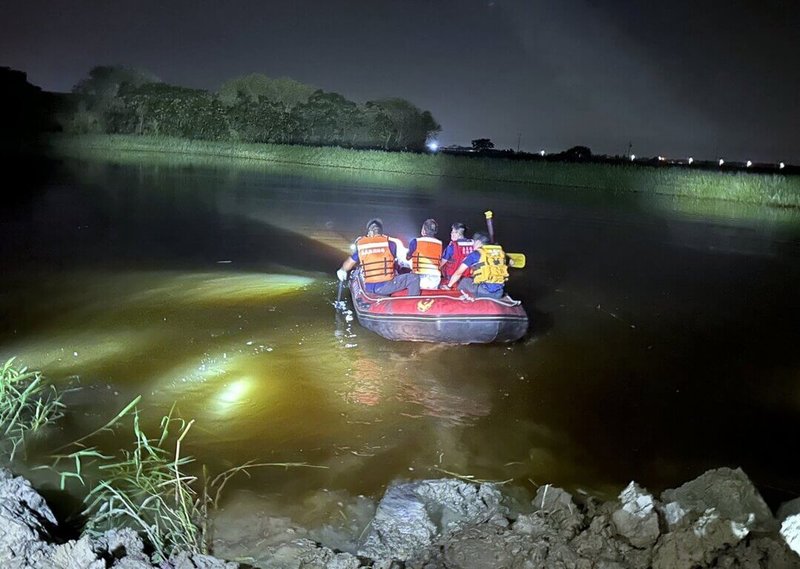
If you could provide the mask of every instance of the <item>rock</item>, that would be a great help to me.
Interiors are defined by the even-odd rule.
[[[555,487],[549,484],[545,484],[537,489],[537,493],[532,503],[536,510],[543,510],[551,512],[567,510],[570,514],[577,508],[573,501],[572,495],[561,488]]]
[[[477,485],[456,480],[428,480],[414,483],[416,493],[425,503],[431,513],[441,515],[437,524],[441,532],[445,534],[466,525],[490,521],[504,525],[508,525],[501,505],[502,496],[493,484],[483,484]]]
[[[741,525],[723,517],[713,508],[709,508],[699,517],[695,523],[664,535],[660,539],[654,549],[653,569],[671,569],[677,567],[692,567],[712,564],[720,553],[726,549],[740,542],[746,534]]]
[[[114,563],[113,569],[152,569],[153,565],[148,561],[139,560],[125,557],[121,559]]]
[[[267,555],[263,556],[259,565],[273,569],[358,569],[360,563],[357,557],[347,553],[337,553],[308,539],[303,538],[269,548]],[[384,564],[387,569],[392,566],[389,560],[388,565]]]
[[[480,569],[498,567],[513,569],[526,567],[533,568],[543,567],[550,546],[546,543],[533,541],[527,536],[510,532],[506,528],[492,524],[480,524],[459,530],[440,540],[432,547],[405,564],[407,569],[427,568],[470,569]]]
[[[396,484],[390,487],[379,504],[368,533],[358,550],[358,555],[378,559],[388,558],[404,561],[430,546],[439,535],[446,535],[468,525],[491,521],[505,520],[501,513],[501,495],[493,485],[475,485],[455,480],[427,480],[417,482]]]
[[[0,468],[0,503],[5,504],[15,501],[22,503],[29,511],[42,520],[44,524],[48,524],[54,528],[57,524],[56,518],[42,497],[35,491],[27,480],[19,476],[15,477],[8,469]]]
[[[557,537],[563,540],[568,540],[574,537],[584,522],[584,517],[573,501],[572,495],[562,489],[549,485],[540,486],[532,503],[536,510],[531,514],[523,514],[518,516],[513,526],[513,531],[529,535],[534,539],[545,539],[552,540]]]
[[[646,492],[633,481],[618,495],[622,507],[612,514],[612,520],[618,534],[624,536],[634,547],[643,548],[650,547],[655,544],[660,534],[658,515],[655,508],[655,502],[651,494]]]
[[[414,492],[410,484],[390,488],[380,503],[369,532],[358,551],[359,555],[376,558],[389,558],[406,560],[416,552],[431,545],[437,532],[437,527],[429,515],[424,504]]]
[[[99,558],[93,549],[89,536],[85,536],[76,541],[70,541],[55,548],[51,558],[52,567],[60,569],[106,569],[106,564],[105,560]]]
[[[616,529],[611,521],[610,516],[601,514],[593,518],[588,528],[577,536],[570,544],[582,559],[590,560],[592,569],[601,568],[623,567],[627,569],[648,569],[651,565],[651,550],[634,548],[626,539],[619,539]]]
[[[43,499],[31,486],[29,482],[21,477],[14,477],[12,473],[6,469],[0,469],[0,567],[33,567],[44,563],[44,559],[52,554],[52,547],[48,542],[51,537],[51,531],[56,525],[55,517]]]
[[[531,514],[520,514],[512,526],[512,532],[529,536],[532,541],[551,541],[557,539],[559,534],[559,524],[550,520],[548,515],[542,511],[538,511]]]
[[[667,524],[667,527],[671,530],[675,529],[681,525],[689,513],[677,502],[670,502],[665,504],[660,508],[659,508]]]
[[[128,528],[123,529],[107,531],[94,542],[95,551],[100,552],[104,558],[115,560],[126,560],[127,562],[138,561],[149,564],[149,557],[144,551],[145,547],[141,538],[136,532]]]
[[[211,556],[182,552],[170,558],[169,562],[174,569],[237,569],[239,565],[233,562],[227,562]]]
[[[724,569],[800,569],[800,558],[781,541],[770,537],[762,537],[741,542],[731,549],[722,552],[715,562],[715,568]]]
[[[682,510],[700,515],[709,509],[714,509],[721,518],[742,524],[748,524],[747,529],[770,533],[777,529],[777,525],[768,506],[744,472],[740,469],[721,468],[708,471],[694,480],[686,483],[676,489],[663,491],[661,498],[665,504],[675,502]]]
[[[800,514],[796,514],[786,517],[783,521],[780,530],[780,534],[790,549],[799,555],[800,555]]]

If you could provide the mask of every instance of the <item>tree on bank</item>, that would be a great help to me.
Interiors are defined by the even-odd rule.
[[[203,90],[172,86],[164,83],[150,83],[136,87],[124,86],[106,113],[107,132],[111,133],[168,136],[192,139],[219,140],[229,139],[229,124],[223,106],[214,96]]]
[[[103,112],[109,108],[120,93],[123,88],[136,88],[145,84],[160,83],[159,79],[148,71],[120,66],[96,66],[90,70],[88,76],[77,83],[72,90],[86,106],[87,110]]]
[[[421,110],[408,101],[400,98],[393,98],[367,102],[366,106],[376,111],[373,118],[379,131],[386,136],[383,142],[383,148],[388,149],[421,150],[425,148],[425,143],[428,139],[441,131],[441,127],[433,118],[430,112]]]
[[[229,135],[230,140],[240,142],[263,143],[277,143],[286,142],[285,132],[291,128],[287,121],[288,116],[282,104],[266,99],[260,98],[254,101],[240,94],[233,104],[223,104],[225,115],[228,121]]]
[[[271,79],[262,74],[253,74],[233,79],[223,84],[218,93],[171,85],[158,81],[151,73],[122,67],[94,67],[87,77],[75,86],[74,95],[77,99],[73,114],[65,123],[71,132],[101,132],[127,134],[176,136],[190,139],[223,140],[259,143],[284,143],[381,148],[389,150],[422,150],[428,138],[442,129],[428,111],[423,111],[404,99],[392,98],[358,104],[337,93],[320,90],[290,79]]]
[[[290,109],[299,104],[307,102],[309,97],[318,89],[289,78],[282,78],[272,79],[263,74],[255,73],[232,79],[224,83],[218,91],[219,98],[226,106],[231,106],[237,103],[242,97],[252,102],[257,102],[262,99],[281,104],[286,109]]]
[[[338,93],[317,90],[309,98],[307,102],[297,105],[292,112],[294,122],[293,142],[319,144],[352,145],[352,136],[359,124],[359,114],[357,104],[348,100]]]
[[[477,151],[490,150],[495,148],[494,143],[488,138],[478,138],[480,139],[475,139],[471,141],[472,148]]]

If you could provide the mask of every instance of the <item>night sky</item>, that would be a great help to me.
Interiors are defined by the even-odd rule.
[[[0,8],[0,65],[26,71],[31,82],[49,91],[67,91],[95,65],[118,64],[148,69],[165,82],[214,90],[227,79],[255,72],[274,77],[287,76],[360,102],[381,97],[402,97],[431,112],[443,127],[440,143],[469,145],[473,138],[490,137],[498,148],[557,151],[576,145],[587,145],[596,153],[625,154],[631,142],[636,155],[800,162],[800,7],[796,1],[706,0],[662,2],[609,0],[422,0],[156,1],[50,1],[4,2]]]

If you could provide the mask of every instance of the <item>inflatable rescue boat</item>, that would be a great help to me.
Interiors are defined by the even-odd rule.
[[[360,270],[353,271],[349,284],[353,305],[360,326],[391,340],[449,343],[454,344],[513,342],[524,336],[528,329],[528,317],[520,302],[507,296],[500,299],[474,298],[459,291],[423,289],[420,296],[408,296],[405,290],[390,296],[382,296],[366,292]]]

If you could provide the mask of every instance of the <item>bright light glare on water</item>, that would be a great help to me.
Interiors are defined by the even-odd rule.
[[[217,411],[223,413],[229,413],[235,411],[235,406],[243,401],[246,395],[250,392],[252,385],[252,378],[241,378],[230,383],[221,389],[217,398]]]

